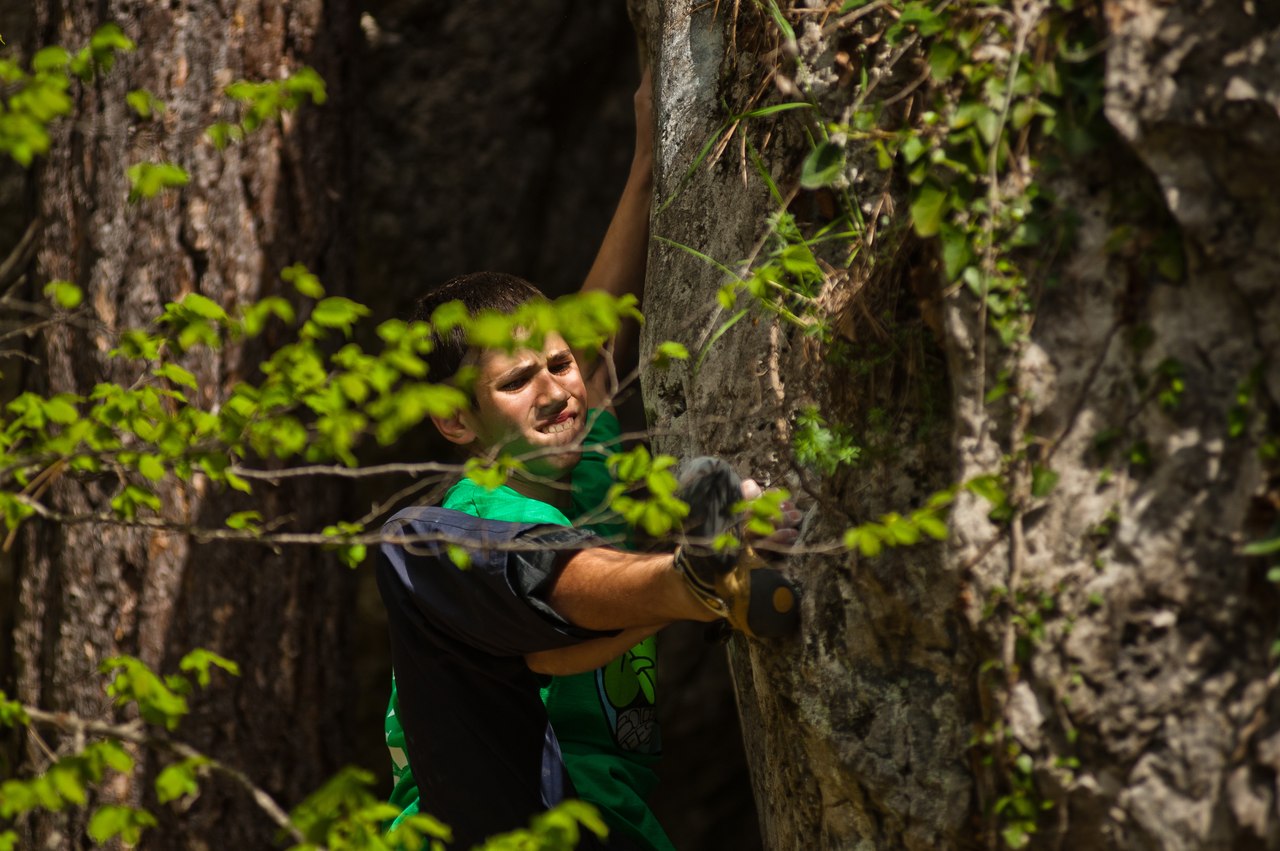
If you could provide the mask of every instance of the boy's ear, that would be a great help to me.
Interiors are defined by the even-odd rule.
[[[457,445],[464,446],[471,444],[477,437],[476,432],[468,424],[463,414],[459,413],[448,417],[431,416],[431,418],[436,428],[445,439]]]

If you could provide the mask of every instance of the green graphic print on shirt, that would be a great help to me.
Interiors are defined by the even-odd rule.
[[[675,851],[645,801],[657,783],[653,767],[662,749],[656,716],[656,641],[652,636],[597,670],[576,675],[552,678],[541,695],[559,742],[565,764],[579,797],[598,807],[610,827],[653,851]],[[625,546],[628,531],[624,522],[607,510],[606,499],[611,480],[601,448],[608,452],[619,445],[620,426],[611,412],[589,411],[591,427],[585,439],[583,456],[572,472],[572,515],[611,544]],[[553,506],[528,498],[503,485],[490,491],[465,478],[448,491],[442,506],[486,519],[570,526],[569,519]],[[399,820],[418,811],[417,789],[403,757],[403,731],[395,714],[396,701],[394,682],[386,722],[387,744],[392,753],[395,786],[390,801],[405,810]]]
[[[624,750],[650,753],[657,751],[655,716],[656,678],[656,661],[650,653],[652,642],[646,642],[628,651],[595,672],[595,679],[602,706],[607,714],[616,745]]]

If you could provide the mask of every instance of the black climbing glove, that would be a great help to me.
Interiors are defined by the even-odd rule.
[[[691,460],[681,467],[679,497],[691,507],[684,525],[684,540],[675,552],[675,567],[697,599],[731,626],[749,637],[766,638],[782,637],[795,631],[799,624],[798,596],[794,584],[774,568],[767,565],[752,549],[741,542],[741,518],[730,509],[743,498],[741,480],[727,463],[719,459],[703,457]],[[740,543],[717,551],[712,543],[724,533],[731,533]]]

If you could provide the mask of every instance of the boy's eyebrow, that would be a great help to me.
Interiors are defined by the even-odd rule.
[[[497,385],[517,379],[527,373],[534,372],[541,368],[541,364],[536,360],[524,361],[510,368],[497,376],[493,383]],[[567,346],[547,353],[544,360],[548,363],[567,357],[572,357],[572,350]]]

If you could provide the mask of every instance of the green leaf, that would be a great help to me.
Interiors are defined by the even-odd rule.
[[[126,96],[126,103],[144,120],[149,119],[165,111],[166,106],[149,91],[145,89],[137,89],[129,92]]]
[[[76,53],[71,59],[68,66],[69,70],[77,77],[83,81],[87,82],[92,79],[94,71],[94,63],[92,53],[89,47],[86,46]]]
[[[1052,492],[1059,479],[1059,474],[1052,470],[1036,464],[1033,468],[1031,490],[1033,497],[1042,498]]]
[[[137,466],[138,472],[146,478],[152,481],[158,481],[164,478],[166,471],[164,465],[159,456],[152,454],[141,454],[138,459]]]
[[[166,363],[153,370],[153,375],[164,378],[175,384],[193,389],[198,389],[198,385],[194,375],[187,370],[173,363]]]
[[[797,109],[816,109],[815,105],[807,102],[798,101],[771,105],[750,110],[735,117],[736,120],[764,117],[786,111]]]
[[[257,531],[262,520],[263,516],[260,512],[253,510],[232,513],[225,521],[225,525],[232,529]]]
[[[491,463],[476,457],[468,458],[464,466],[464,473],[468,479],[487,490],[493,490],[504,485],[511,471],[510,460],[504,456]]]
[[[211,299],[198,293],[189,293],[177,304],[182,308],[200,318],[210,320],[223,320],[227,318],[227,314],[223,308]]]
[[[140,840],[143,829],[157,825],[156,819],[147,811],[119,805],[108,804],[99,808],[89,820],[88,832],[93,841],[103,844],[117,838],[125,845],[134,845]]]
[[[953,43],[946,41],[938,41],[930,48],[928,58],[931,75],[936,82],[944,82],[950,78],[960,66],[963,56]]]
[[[79,772],[69,765],[57,765],[47,773],[47,777],[52,787],[63,800],[77,806],[85,805],[87,799],[85,783]]]
[[[145,507],[158,512],[161,508],[161,501],[154,493],[146,489],[135,485],[129,484],[111,500],[110,505],[114,512],[123,520],[132,521],[136,519],[139,507]]]
[[[302,263],[296,263],[280,271],[280,277],[286,282],[292,283],[297,291],[302,295],[314,299],[320,299],[324,297],[325,291],[317,276],[312,273]]]
[[[913,517],[920,530],[930,537],[936,540],[943,541],[947,539],[949,531],[946,523],[935,515],[926,512]]]
[[[656,368],[667,368],[672,360],[688,360],[689,352],[683,344],[673,341],[665,341],[657,345],[652,362]]]
[[[1269,555],[1280,552],[1280,533],[1268,539],[1265,539],[1252,542],[1242,547],[1241,551],[1244,555],[1255,556],[1262,556]]]
[[[945,18],[931,10],[924,2],[910,2],[905,5],[898,22],[905,25],[914,25],[922,36],[928,37],[943,31],[946,26]]]
[[[149,723],[162,725],[169,730],[175,729],[182,717],[188,713],[189,709],[186,699],[177,693],[143,662],[135,657],[123,656],[109,657],[100,667],[103,672],[115,675],[107,688],[108,695],[114,698],[117,707],[136,702],[140,716]]]
[[[18,701],[9,700],[4,692],[0,690],[0,725],[7,727],[25,726],[31,721],[22,703]]]
[[[102,56],[108,56],[115,51],[124,52],[132,52],[135,48],[135,43],[127,37],[119,26],[113,23],[107,23],[99,27],[91,37],[89,46],[99,64],[104,64]]]
[[[469,569],[471,565],[471,557],[469,552],[464,548],[455,544],[448,544],[446,547],[446,552],[450,560],[455,566],[461,570]]]
[[[791,41],[795,41],[796,37],[793,28],[783,15],[775,0],[766,0],[767,8],[772,18],[785,38]]]
[[[207,687],[210,682],[209,670],[211,666],[219,668],[234,676],[240,676],[240,670],[237,663],[204,648],[196,648],[188,653],[180,660],[179,669],[185,672],[195,672],[198,684],[202,687]]]
[[[81,289],[68,281],[57,280],[47,283],[43,289],[44,296],[53,300],[60,308],[68,310],[74,309],[82,303],[83,295]]]
[[[846,549],[852,550],[856,549],[865,557],[876,557],[882,550],[883,544],[872,523],[852,528],[845,531],[843,542]]]
[[[252,488],[249,482],[234,473],[229,469],[223,470],[223,477],[230,488],[243,493],[252,493]]]
[[[938,233],[948,207],[946,191],[929,181],[920,186],[911,202],[910,211],[913,227],[917,234],[922,237],[931,237]]]
[[[953,282],[959,279],[964,269],[968,266],[972,259],[972,255],[968,235],[962,230],[946,224],[941,224],[939,232],[942,243],[942,255],[945,275],[948,282]]]
[[[800,177],[801,186],[810,190],[832,185],[841,176],[845,163],[843,148],[831,142],[826,141],[817,146],[806,158],[802,165]]]
[[[328,297],[317,303],[310,317],[311,321],[322,327],[347,331],[359,318],[369,315],[370,310],[363,305],[343,297]]]
[[[994,475],[977,476],[965,483],[965,488],[977,496],[985,500],[993,506],[997,508],[1005,505],[1007,501],[1007,495],[999,478]]]
[[[157,777],[155,783],[158,801],[162,804],[197,794],[199,790],[197,778],[197,769],[209,763],[208,759],[201,757],[192,757],[170,765],[163,769]]]
[[[185,186],[189,181],[189,175],[184,169],[173,163],[144,163],[134,164],[126,170],[126,174],[131,186],[129,201],[136,201],[140,198],[152,198],[164,189]]]
[[[48,421],[58,424],[65,425],[73,424],[79,420],[79,411],[75,404],[81,401],[79,397],[68,394],[59,394],[43,402],[43,412]]]
[[[308,66],[303,66],[283,81],[286,89],[293,97],[288,108],[292,108],[300,102],[300,96],[305,95],[310,98],[313,103],[319,105],[325,103],[327,97],[325,84],[323,78],[312,68]]]
[[[224,122],[218,122],[206,128],[205,136],[214,146],[218,150],[224,150],[230,143],[242,140],[244,136],[244,132],[240,126]]]
[[[64,48],[55,45],[42,48],[34,55],[31,61],[31,70],[37,73],[59,71],[65,68],[69,63],[71,58],[69,53]]]

